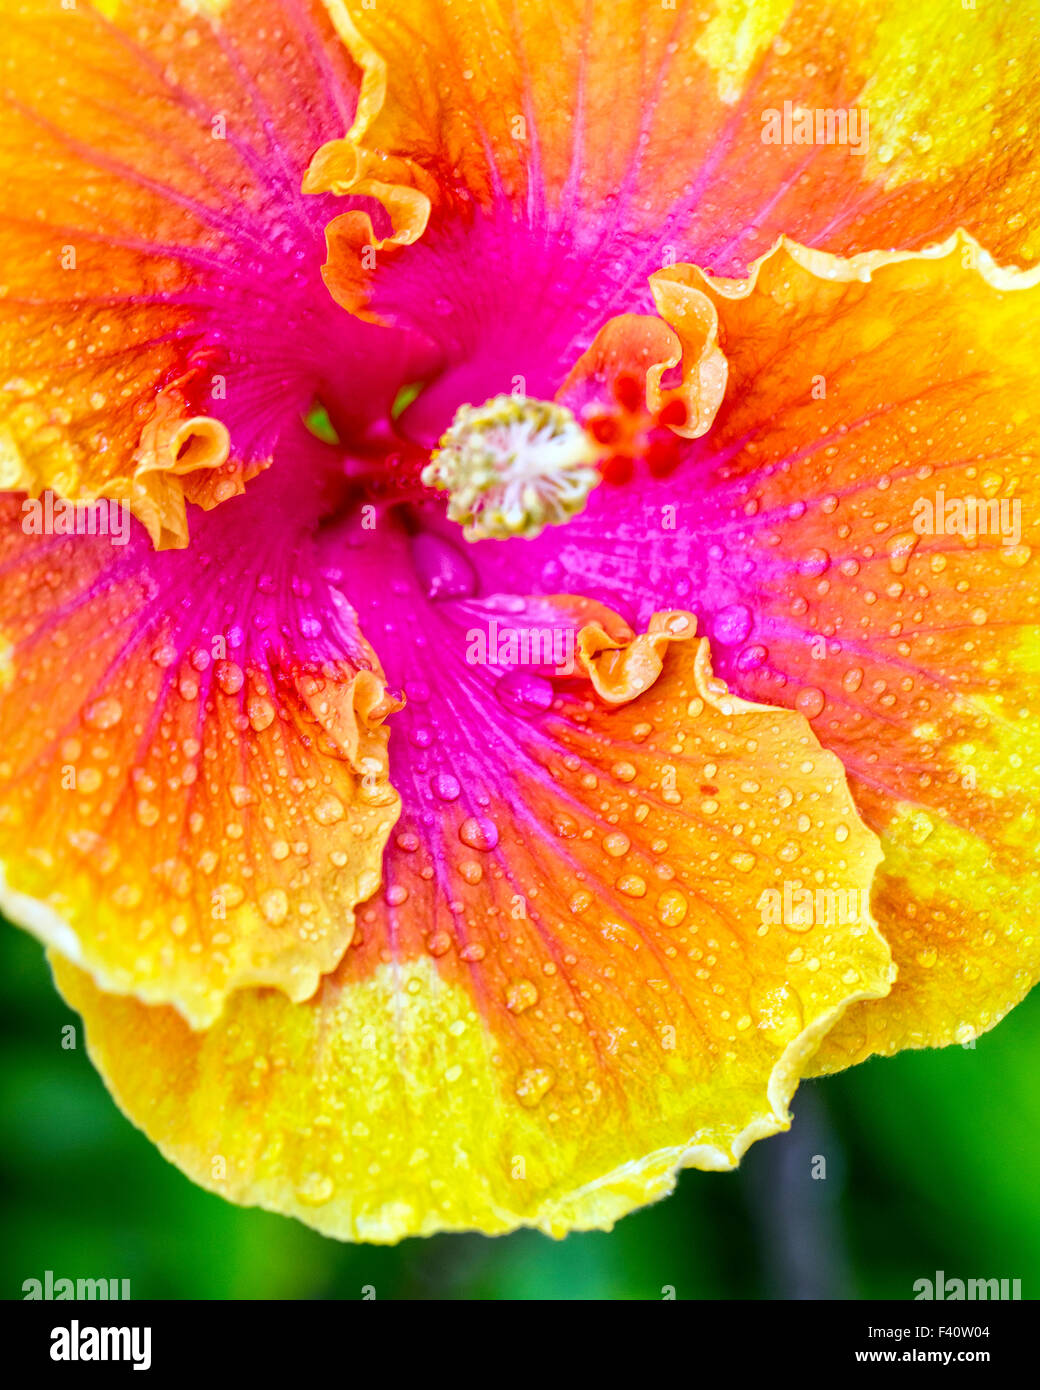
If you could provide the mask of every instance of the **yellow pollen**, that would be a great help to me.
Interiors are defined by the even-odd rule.
[[[601,450],[567,407],[527,397],[500,394],[479,407],[462,405],[422,474],[424,484],[449,492],[448,517],[463,525],[466,540],[537,536],[547,525],[562,524],[582,510],[592,489],[602,478],[595,464]]]

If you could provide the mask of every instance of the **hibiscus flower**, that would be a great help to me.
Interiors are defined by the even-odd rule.
[[[191,1178],[234,1201],[277,1209],[337,1237],[383,1241],[444,1229],[596,1229],[672,1189],[679,1168],[731,1169],[752,1141],[787,1128],[798,1080],[901,1049],[973,1040],[1025,995],[1038,973],[1036,527],[1040,299],[1036,219],[1040,30],[1032,6],[867,0],[190,0],[8,0],[2,54],[0,372],[0,854],[3,910],[46,943],[59,990],[83,1018],[90,1053],[120,1106]]]

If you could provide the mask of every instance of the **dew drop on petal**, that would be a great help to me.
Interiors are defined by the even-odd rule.
[[[858,667],[852,667],[845,672],[842,678],[842,684],[845,691],[849,693],[853,693],[859,689],[862,683],[864,674],[862,669]]]
[[[262,697],[254,696],[247,701],[247,715],[250,724],[254,731],[261,732],[270,726],[275,717],[275,710],[270,701]]]
[[[490,851],[499,844],[499,832],[496,823],[488,817],[468,817],[459,828],[459,839],[470,848],[480,851]]]
[[[555,1082],[555,1077],[552,1071],[546,1068],[535,1067],[526,1069],[518,1075],[515,1087],[515,1093],[521,1104],[528,1108],[536,1107]]]
[[[324,826],[329,826],[337,823],[342,820],[345,814],[343,803],[334,794],[321,797],[314,808],[314,816],[318,823]]]
[[[888,542],[887,549],[889,568],[894,574],[901,575],[905,573],[909,565],[910,559],[919,541],[918,535],[912,531],[899,533]]]
[[[676,889],[669,889],[661,894],[656,901],[655,908],[656,915],[663,926],[671,928],[679,926],[686,916],[688,909],[688,902],[685,896]]]
[[[717,641],[726,646],[737,646],[744,642],[750,634],[752,626],[752,614],[745,605],[736,604],[721,609],[715,618],[713,625],[713,633]]]
[[[106,730],[118,724],[122,717],[123,711],[120,703],[116,698],[105,697],[94,702],[87,707],[84,713],[84,721],[90,727],[97,730]]]
[[[241,668],[236,663],[228,661],[221,661],[216,668],[216,681],[220,688],[225,694],[232,695],[238,692],[244,684],[244,674]]]
[[[539,996],[537,988],[530,980],[524,979],[512,981],[508,986],[506,992],[506,1003],[509,1011],[518,1014],[523,1012],[537,1003]]]
[[[461,786],[458,780],[452,773],[437,773],[431,781],[431,787],[434,794],[440,801],[449,802],[456,801],[461,792]]]
[[[825,698],[822,692],[814,687],[805,687],[798,694],[795,700],[796,709],[808,719],[816,718],[822,711],[825,705]]]
[[[272,925],[277,926],[284,922],[288,914],[289,904],[288,897],[285,891],[281,889],[273,889],[260,895],[260,907],[264,917]]]
[[[296,1189],[296,1198],[303,1206],[312,1207],[322,1206],[328,1203],[334,1194],[335,1186],[331,1178],[326,1175],[318,1173],[313,1173],[308,1175]]]
[[[476,594],[478,586],[476,571],[468,557],[455,545],[442,537],[423,532],[414,537],[411,547],[412,559],[419,581],[430,599],[441,600],[470,598]]]
[[[743,672],[759,669],[766,661],[768,657],[768,649],[762,644],[752,644],[741,651],[737,659],[737,668]]]
[[[496,684],[495,693],[500,702],[507,708],[522,715],[542,714],[550,708],[553,698],[553,687],[549,681],[529,671],[513,670],[500,677]]]

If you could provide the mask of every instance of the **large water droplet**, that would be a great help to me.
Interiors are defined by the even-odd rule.
[[[550,708],[553,698],[553,687],[548,680],[531,672],[518,669],[506,673],[497,681],[495,689],[496,696],[505,707],[518,714],[525,715],[542,714]]]
[[[244,674],[241,668],[236,663],[228,661],[221,661],[216,668],[216,680],[221,690],[226,694],[231,695],[236,693],[241,689],[244,682]]]
[[[309,1207],[315,1207],[324,1205],[330,1201],[334,1193],[335,1188],[332,1179],[326,1175],[318,1173],[313,1173],[308,1175],[296,1189],[296,1198],[303,1205]]]
[[[509,983],[506,992],[507,1009],[516,1014],[521,1013],[537,1003],[539,996],[537,988],[530,980],[520,979]]]
[[[112,727],[118,723],[122,717],[122,707],[119,701],[114,698],[104,697],[90,704],[84,712],[84,720],[89,727],[99,730],[105,730]]]
[[[821,713],[825,705],[825,697],[819,689],[812,687],[806,687],[799,692],[795,701],[796,708],[808,719],[814,719]]]
[[[745,605],[738,604],[723,608],[716,616],[713,625],[714,636],[722,645],[733,646],[743,643],[750,634],[752,626],[752,614]]]
[[[740,671],[745,672],[760,668],[768,658],[768,649],[762,644],[752,644],[741,651],[737,659],[737,666]]]
[[[458,780],[452,773],[438,773],[431,779],[431,787],[435,796],[442,801],[449,802],[455,801],[461,793],[461,786]]]
[[[859,689],[863,680],[864,673],[862,669],[858,667],[852,667],[845,672],[842,678],[842,685],[846,692],[853,693]]]
[[[518,1075],[515,1087],[515,1093],[521,1104],[528,1108],[535,1108],[555,1082],[555,1077],[550,1069],[538,1067],[525,1069]]]
[[[499,831],[494,821],[487,817],[468,817],[462,824],[458,832],[460,840],[470,848],[482,851],[488,851],[496,847],[499,841]]]
[[[887,547],[888,559],[889,566],[892,572],[898,575],[904,574],[908,567],[911,556],[918,543],[919,538],[916,533],[910,531],[899,534],[892,538]]]
[[[329,826],[337,823],[343,819],[345,812],[343,804],[335,795],[329,794],[321,798],[314,807],[314,817],[322,826]]]
[[[286,892],[281,889],[272,889],[260,895],[260,906],[264,917],[272,925],[277,926],[284,922],[288,914],[289,904]]]

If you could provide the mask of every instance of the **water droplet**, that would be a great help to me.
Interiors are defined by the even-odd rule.
[[[830,555],[825,549],[816,547],[807,551],[800,566],[802,573],[809,577],[818,577],[823,575],[829,567],[831,562]]]
[[[853,693],[859,689],[862,683],[864,674],[863,670],[858,667],[852,667],[844,673],[842,680],[842,684],[845,691],[849,693]]]
[[[442,801],[449,802],[456,801],[461,792],[461,786],[458,780],[452,773],[438,773],[431,779],[431,788],[435,796]]]
[[[253,696],[247,702],[247,714],[250,724],[254,731],[261,732],[270,726],[275,717],[275,711],[273,705],[265,698],[258,696]]]
[[[655,906],[656,915],[663,926],[671,928],[679,926],[686,916],[688,909],[688,901],[682,893],[675,889],[668,889],[658,897]]]
[[[819,689],[812,687],[806,687],[799,692],[796,698],[795,703],[797,710],[808,719],[816,718],[822,711],[825,705],[825,697]]]
[[[1025,565],[1031,557],[1032,551],[1028,545],[1021,544],[1013,546],[1001,546],[999,556],[1002,563],[1009,568],[1019,568]]]
[[[889,567],[893,573],[900,575],[904,574],[908,567],[910,559],[919,541],[918,535],[912,531],[899,533],[888,542],[887,550]]]
[[[499,832],[496,823],[488,817],[468,817],[459,828],[459,839],[470,848],[485,852],[495,848],[499,842]]]
[[[803,1013],[798,995],[787,984],[768,989],[754,990],[749,1002],[758,1020],[758,1027],[768,1034],[774,1042],[781,1044],[790,1043],[803,1029]]]
[[[546,1068],[535,1067],[526,1069],[519,1074],[515,1087],[515,1093],[521,1104],[528,1108],[535,1108],[554,1084],[555,1077],[552,1071]]]
[[[495,694],[503,705],[514,712],[523,715],[542,714],[550,708],[553,698],[553,687],[549,681],[529,671],[517,669],[506,673],[496,681]]]
[[[912,843],[918,846],[924,844],[934,831],[934,822],[923,810],[916,810],[909,816],[909,837]]]
[[[215,672],[217,683],[225,694],[232,695],[238,692],[244,684],[244,674],[241,668],[235,662],[223,661],[218,664]]]
[[[768,658],[768,650],[764,645],[754,644],[742,650],[737,659],[737,668],[743,672],[754,670],[760,668]]]
[[[272,889],[260,895],[260,904],[261,910],[266,920],[272,925],[277,926],[282,924],[288,915],[289,905],[288,897],[285,891],[281,889]]]
[[[725,607],[716,615],[713,625],[714,636],[724,646],[735,646],[744,642],[750,634],[753,620],[751,612],[746,606],[738,604]]]
[[[518,1015],[537,1003],[539,996],[537,988],[530,980],[520,979],[509,983],[506,992],[507,1009]]]
[[[336,824],[343,819],[345,812],[343,804],[336,796],[330,794],[321,798],[314,808],[314,816],[318,823],[324,826]]]
[[[162,669],[167,669],[176,662],[178,654],[177,649],[171,643],[165,642],[157,645],[151,653],[151,659],[153,663]]]
[[[303,1205],[307,1207],[316,1207],[324,1205],[329,1202],[334,1194],[335,1186],[331,1178],[326,1175],[318,1173],[313,1173],[308,1175],[296,1189],[296,1198]]]

